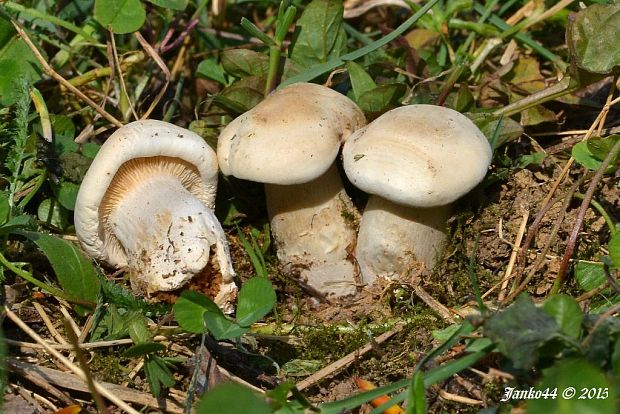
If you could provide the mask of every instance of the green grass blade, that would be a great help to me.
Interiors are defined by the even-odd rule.
[[[290,78],[281,83],[278,89],[297,82],[307,82],[344,64],[345,61],[357,59],[387,44],[395,39],[407,30],[420,18],[438,2],[438,0],[430,0],[417,12],[399,26],[393,31],[387,35],[363,47],[322,64],[313,66],[297,75]]]

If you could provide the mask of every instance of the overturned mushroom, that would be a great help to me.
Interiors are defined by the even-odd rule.
[[[119,129],[106,140],[89,169],[80,187],[75,208],[75,225],[77,236],[87,253],[116,267],[128,267],[131,271],[132,289],[147,294],[179,289],[209,266],[219,267],[219,274],[207,283],[214,294],[216,303],[226,309],[237,291],[233,279],[234,273],[224,233],[213,212],[218,172],[215,152],[197,135],[190,131],[162,121],[147,120],[134,122]],[[215,246],[215,262],[211,260],[211,246]]]
[[[483,179],[490,164],[492,155],[491,147],[482,132],[465,116],[451,109],[429,105],[409,105],[389,111],[349,137],[343,149],[344,168],[352,183],[371,195],[361,220],[356,251],[364,283],[372,283],[376,277],[396,278],[411,269],[415,262],[420,262],[432,269],[445,241],[445,228],[451,203],[471,190]]]
[[[365,119],[359,108],[344,95],[320,85],[299,82],[275,92],[254,108],[232,121],[222,132],[218,140],[218,158],[221,170],[225,175],[265,183],[267,207],[281,263],[297,268],[310,285],[323,293],[344,296],[355,292],[355,269],[348,257],[347,249],[355,243],[355,230],[346,217],[356,211],[346,193],[334,162],[342,142],[355,130],[365,124]]]

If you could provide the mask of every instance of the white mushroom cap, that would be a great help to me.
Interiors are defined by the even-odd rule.
[[[484,178],[492,158],[492,150],[485,135],[465,116],[449,108],[430,105],[409,105],[389,111],[353,134],[346,141],[343,151],[344,168],[349,178],[355,186],[367,192],[400,204],[418,207],[429,207],[449,204],[469,192]]]
[[[121,188],[113,188],[113,181],[121,167],[131,165],[136,168],[149,165],[144,171],[145,178],[159,168],[166,168],[177,171],[180,175],[180,180],[185,181],[189,191],[207,207],[213,208],[216,194],[218,169],[216,154],[201,137],[188,130],[162,121],[152,120],[143,120],[128,124],[114,132],[101,147],[81,185],[76,202],[75,215],[75,228],[83,247],[91,256],[105,261],[117,267],[127,266],[127,256],[124,249],[114,235],[107,232],[104,216],[111,208],[109,203],[125,191]],[[136,177],[129,179],[135,185]],[[172,165],[166,161],[173,161]]]
[[[322,175],[334,162],[342,142],[352,132],[365,124],[365,118],[360,109],[347,97],[324,86],[308,83],[296,83],[275,92],[254,108],[235,119],[223,130],[218,139],[218,157],[220,168],[224,174],[258,182],[283,185],[300,184],[310,181]]]

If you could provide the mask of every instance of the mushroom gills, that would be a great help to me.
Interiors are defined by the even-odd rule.
[[[100,208],[106,219],[106,226],[113,236],[106,244],[118,243],[127,255],[127,265],[133,271],[132,286],[135,290],[148,294],[159,291],[168,291],[178,289],[199,273],[208,265],[213,245],[224,284],[231,284],[234,273],[229,258],[228,248],[223,231],[212,210],[187,188],[192,187],[193,177],[200,178],[192,170],[170,172],[186,167],[175,160],[157,160],[155,156],[151,159],[138,159],[123,165],[116,175]],[[147,173],[136,168],[138,163],[147,163]],[[120,194],[120,188],[124,188],[124,193]]]

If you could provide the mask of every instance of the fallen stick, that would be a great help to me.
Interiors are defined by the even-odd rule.
[[[82,379],[75,375],[70,373],[19,361],[14,358],[7,358],[7,365],[10,370],[40,383],[48,383],[63,388],[75,391],[90,393],[87,385]],[[150,394],[118,385],[106,382],[100,382],[100,384],[123,401],[139,404],[145,406],[162,410],[167,413],[183,413],[183,408],[171,400],[166,399],[158,400]]]
[[[297,389],[300,391],[313,385],[322,379],[349,365],[372,349],[378,344],[384,342],[402,330],[403,326],[402,324],[380,335],[375,339],[340,359],[330,364],[301,381],[296,384]]]

